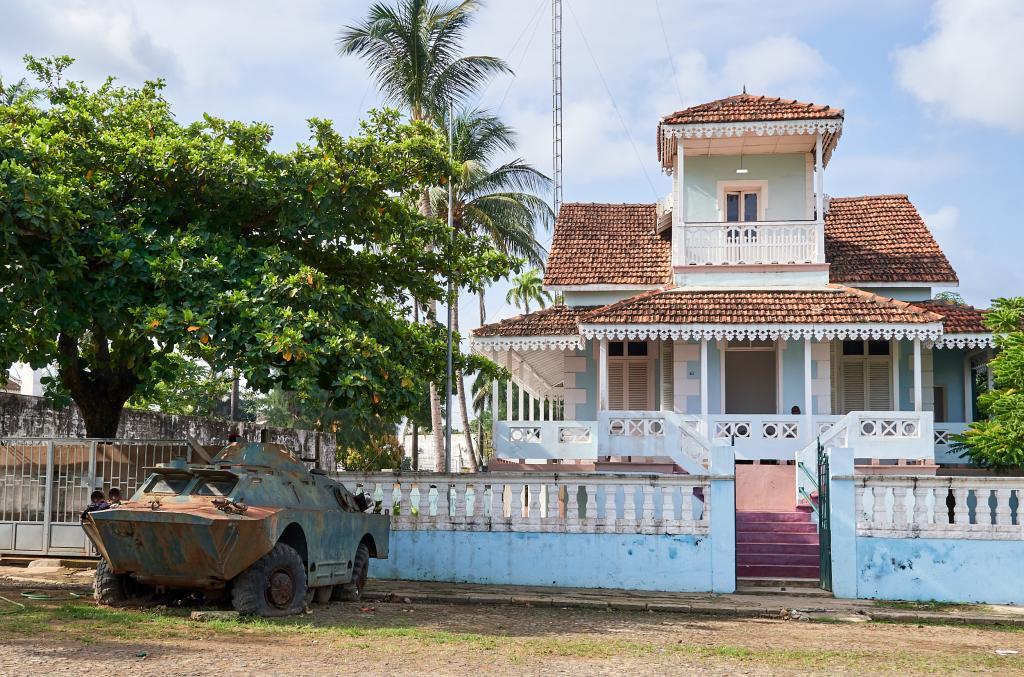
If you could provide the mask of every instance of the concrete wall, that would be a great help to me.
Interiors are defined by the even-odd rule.
[[[1024,603],[1024,571],[1021,567],[1024,545],[1021,541],[976,540],[972,539],[896,538],[858,537],[856,543],[857,596],[861,598],[900,599],[904,600],[1017,604]]]
[[[238,429],[243,439],[258,442],[262,430],[267,430],[270,442],[282,444],[292,450],[301,451],[302,458],[311,458],[316,454],[317,434],[311,431],[265,427],[250,424],[126,409],[122,415],[117,437],[124,439],[171,440],[184,440],[191,436],[205,446],[225,445],[232,430]],[[86,437],[84,422],[75,406],[62,409],[53,409],[45,398],[0,393],[0,436],[13,438],[24,437]],[[317,466],[334,469],[336,440],[332,434],[320,434],[320,460]]]
[[[418,531],[393,531],[391,537],[390,555],[388,560],[371,560],[370,574],[374,578],[502,584],[535,585],[695,592],[712,590],[712,554],[710,537],[689,535],[588,534],[517,532]]]
[[[686,221],[709,222],[722,220],[718,203],[718,181],[766,181],[766,194],[762,196],[765,210],[764,220],[797,220],[808,219],[807,176],[808,167],[805,154],[788,154],[743,156],[743,163],[748,173],[741,175],[735,173],[741,158],[737,156],[686,157],[684,165],[684,200]]]

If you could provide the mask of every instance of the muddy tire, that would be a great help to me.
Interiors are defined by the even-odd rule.
[[[314,601],[318,604],[326,604],[331,600],[335,586],[327,585],[329,586],[322,586],[315,589],[314,596]]]
[[[141,593],[140,586],[126,574],[117,574],[112,571],[107,561],[101,558],[97,566],[94,578],[94,599],[100,604],[110,606],[124,606],[134,597]]]
[[[366,584],[370,556],[368,546],[362,542],[358,547],[354,558],[352,579],[350,583],[336,586],[331,598],[332,601],[360,601]]]
[[[232,607],[241,614],[268,617],[289,615],[302,612],[305,605],[307,586],[305,567],[299,554],[291,547],[279,542],[270,552],[258,560],[235,579],[232,591]]]

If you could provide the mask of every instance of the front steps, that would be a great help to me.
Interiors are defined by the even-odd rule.
[[[819,546],[817,525],[812,522],[808,511],[796,510],[789,512],[771,512],[737,511],[736,516],[736,551],[738,579],[768,579],[774,581],[789,581],[791,586],[797,581],[816,584],[820,577],[819,564]],[[785,583],[781,583],[769,587],[782,587]]]

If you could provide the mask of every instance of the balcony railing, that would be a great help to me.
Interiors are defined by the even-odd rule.
[[[766,265],[811,264],[823,262],[823,253],[820,248],[822,224],[814,221],[790,221],[784,222],[763,221],[759,222],[696,223],[688,222],[683,227],[683,262],[687,266],[720,265]]]

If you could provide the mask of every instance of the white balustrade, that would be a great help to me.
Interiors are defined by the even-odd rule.
[[[870,475],[856,477],[855,482],[857,521],[857,534],[863,536],[905,538],[942,538],[1024,540],[1024,503],[1024,477],[951,477]]]
[[[352,490],[368,493],[375,499],[374,511],[392,515],[392,528],[398,530],[510,531],[527,532],[681,534],[707,534],[709,527],[708,511],[703,498],[709,495],[710,481],[706,475],[601,475],[532,473],[528,474],[493,473],[469,475],[362,473],[339,473],[333,476]],[[676,498],[680,496],[680,515],[676,516]]]
[[[818,232],[822,225],[815,222],[762,222],[698,223],[685,223],[684,255],[685,265],[762,265],[823,263],[823,253],[818,251]]]

